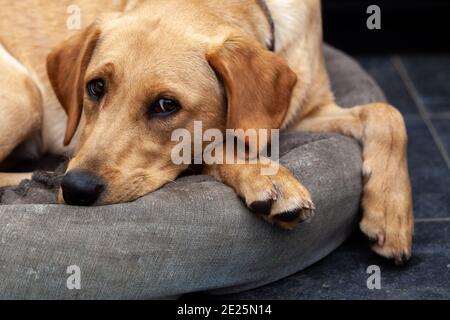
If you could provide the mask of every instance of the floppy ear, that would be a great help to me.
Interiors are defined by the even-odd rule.
[[[68,119],[64,142],[66,146],[70,143],[78,127],[82,113],[84,89],[84,78],[86,70],[100,35],[100,29],[96,24],[92,24],[84,30],[76,34],[63,42],[50,53],[47,58],[47,72],[54,91],[59,101],[67,113]]]
[[[287,113],[293,89],[297,81],[296,75],[282,58],[274,54],[255,41],[239,36],[233,36],[218,45],[214,45],[208,50],[207,59],[212,67],[225,83],[228,103],[227,129],[279,129]]]

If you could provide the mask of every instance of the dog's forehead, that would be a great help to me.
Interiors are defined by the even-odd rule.
[[[198,37],[186,35],[186,33],[178,30],[179,26],[175,26],[161,22],[158,17],[143,20],[132,17],[124,16],[101,27],[102,32],[88,68],[87,77],[94,75],[105,73],[111,74],[124,80],[129,78],[134,80],[150,82],[165,82],[169,85],[174,82],[182,82],[191,83],[194,78],[199,85],[216,80],[214,74],[206,58],[206,46],[203,46]]]
[[[147,15],[140,12],[139,14],[133,13],[126,13],[114,19],[104,21],[102,25],[102,33],[113,41],[130,42],[136,39],[151,41],[159,41],[161,45],[169,45],[173,47],[181,46],[185,45],[194,40],[192,35],[205,30],[200,23],[197,23],[183,16],[172,16],[167,13],[152,13]]]
[[[130,63],[142,67],[152,65],[158,65],[162,66],[167,65],[182,64],[187,68],[200,62],[199,60],[205,60],[206,46],[201,43],[200,37],[188,34],[179,26],[175,24],[162,22],[160,17],[155,17],[144,19],[138,19],[134,17],[124,16],[102,27],[102,32],[96,48],[94,58],[101,60],[113,60],[119,62],[123,65]]]

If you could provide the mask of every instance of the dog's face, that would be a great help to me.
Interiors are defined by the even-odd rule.
[[[76,155],[69,163],[68,172],[62,183],[61,201],[78,205],[99,205],[131,201],[161,187],[166,183],[175,179],[188,165],[174,165],[171,155],[176,143],[171,138],[174,130],[184,128],[193,133],[194,121],[202,121],[203,130],[211,128],[279,128],[286,112],[295,77],[283,61],[257,44],[243,38],[217,37],[213,38],[186,31],[178,24],[157,19],[140,18],[130,14],[112,19],[102,24],[95,24],[64,42],[49,55],[47,65],[49,77],[58,98],[68,114],[68,121],[65,143],[69,143],[79,126],[80,133]],[[256,81],[257,76],[266,78]]]

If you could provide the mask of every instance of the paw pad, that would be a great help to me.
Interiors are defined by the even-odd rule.
[[[291,210],[293,211],[282,212],[284,213],[279,214],[274,217],[275,219],[281,222],[292,222],[297,220],[298,219],[299,219],[301,212],[301,210]]]
[[[254,202],[249,206],[252,211],[259,214],[266,216],[270,215],[273,203],[273,200],[271,199],[264,201],[256,201]]]

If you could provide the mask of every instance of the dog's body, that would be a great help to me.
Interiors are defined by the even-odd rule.
[[[336,105],[330,88],[323,57],[320,0],[213,0],[149,0],[95,1],[79,0],[44,2],[36,0],[14,1],[0,0],[0,127],[0,162],[19,145],[28,140],[36,142],[40,152],[75,155],[67,171],[88,170],[96,172],[107,184],[107,190],[95,204],[114,203],[133,200],[158,188],[178,175],[185,167],[175,167],[162,155],[169,154],[173,146],[163,134],[167,128],[190,127],[192,120],[201,120],[207,128],[279,128],[290,130],[336,132],[356,138],[363,146],[365,188],[362,204],[364,215],[360,228],[374,241],[373,250],[400,263],[411,255],[412,231],[412,202],[406,158],[406,134],[402,117],[393,107],[385,104],[373,104],[343,110]],[[248,206],[261,214],[268,221],[289,228],[310,217],[314,207],[308,192],[284,167],[273,177],[261,176],[256,165],[207,165],[204,171],[234,188],[245,200]],[[163,122],[153,113],[151,129],[139,122],[144,115],[135,107],[156,98],[146,92],[160,92],[181,102],[183,112]],[[83,31],[68,31],[67,23],[74,4],[80,9]],[[27,175],[0,174],[0,186],[18,182]],[[83,91],[86,84],[94,89],[94,100]],[[110,95],[96,99],[95,92],[103,92],[105,85]],[[171,100],[160,100],[165,105],[178,110]],[[143,139],[150,131],[153,138],[152,142]],[[77,202],[65,194],[66,202]],[[139,150],[133,145],[139,139]]]

